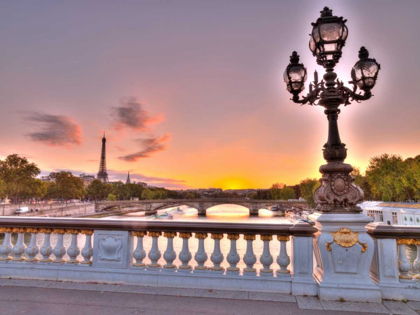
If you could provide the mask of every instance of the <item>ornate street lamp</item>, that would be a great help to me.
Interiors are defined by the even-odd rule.
[[[314,74],[314,81],[309,86],[309,93],[301,99],[298,95],[304,90],[304,86],[307,76],[307,71],[303,64],[299,62],[299,57],[297,53],[293,52],[288,65],[284,73],[284,79],[288,90],[293,96],[292,100],[296,103],[302,104],[319,105],[324,107],[329,123],[328,141],[324,146],[323,155],[327,163],[319,168],[322,174],[321,185],[315,192],[314,197],[317,204],[317,211],[323,213],[358,212],[362,210],[357,205],[364,197],[362,189],[353,183],[354,179],[350,174],[353,169],[351,165],[343,163],[348,153],[345,144],[341,142],[337,122],[340,105],[349,105],[351,101],[361,102],[372,97],[371,90],[375,85],[380,67],[375,59],[369,58],[369,54],[365,47],[361,47],[359,54],[359,59],[354,66],[351,72],[352,79],[349,83],[353,85],[352,89],[345,87],[343,83],[337,79],[337,75],[334,71],[335,65],[339,62],[348,34],[347,22],[343,18],[334,16],[329,8],[325,7],[317,21],[312,24],[313,28],[310,36],[309,47],[316,59],[318,64],[324,67],[326,72],[319,83],[316,70]]]

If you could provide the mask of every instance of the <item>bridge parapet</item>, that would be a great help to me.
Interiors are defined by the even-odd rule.
[[[319,238],[320,233],[315,227],[307,223],[231,223],[188,221],[130,221],[110,219],[36,218],[3,217],[0,223],[0,233],[5,235],[0,250],[0,278],[23,278],[56,280],[116,282],[122,283],[161,286],[213,289],[245,290],[313,296],[319,294],[321,285],[314,279],[313,260],[313,240]],[[366,229],[375,241],[375,257],[370,274],[383,298],[396,299],[420,300],[420,287],[414,275],[420,269],[418,256],[413,269],[406,255],[406,246],[416,246],[420,250],[420,228],[410,227],[394,227],[371,224]],[[363,257],[368,251],[358,233],[343,227],[337,232],[332,232],[326,248],[334,253],[351,251]],[[348,288],[348,296],[366,300],[362,292],[352,292],[353,278],[349,275],[348,282],[340,283],[340,288]],[[204,246],[204,239],[211,237],[212,255],[207,255]],[[62,239],[66,234],[71,236],[71,244],[66,248]],[[331,264],[320,265],[316,268],[330,268],[336,270]],[[25,233],[30,234],[30,244],[25,244]],[[253,251],[261,249],[262,253],[257,259]],[[330,263],[346,265],[346,261],[339,260]],[[346,260],[355,261],[351,256],[344,256]],[[273,253],[277,257],[273,270]],[[237,246],[237,242],[243,242],[243,246]],[[340,273],[352,273],[346,269]],[[196,250],[195,255],[189,248]],[[165,243],[166,249],[160,248]],[[247,247],[242,252],[238,249]]]

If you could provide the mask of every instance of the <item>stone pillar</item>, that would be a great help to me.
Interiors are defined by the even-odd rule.
[[[292,281],[292,295],[318,295],[318,286],[313,277],[313,240],[312,236],[292,236],[291,257],[292,257],[291,272],[293,276]]]
[[[374,242],[374,255],[370,270],[372,279],[380,286],[399,285],[398,253],[397,247],[397,243],[395,239],[379,239],[373,238]]]
[[[197,208],[198,212],[198,216],[202,216],[202,217],[204,216],[205,218],[206,214],[206,211],[207,209],[205,205],[200,203],[198,203]]]
[[[369,272],[374,252],[374,243],[371,237],[366,233],[365,228],[366,224],[371,223],[373,219],[362,214],[352,213],[325,214],[315,213],[309,217],[315,221],[316,226],[319,230],[316,234],[314,241],[314,250],[316,261],[316,267],[314,272],[314,276],[319,286],[319,298],[325,300],[340,300],[364,302],[381,302],[381,292],[379,287],[371,280]]]
[[[251,218],[252,217],[258,217],[258,213],[260,206],[259,208],[259,204],[252,204],[250,208],[249,209]]]
[[[94,268],[125,269],[131,267],[133,259],[133,233],[126,231],[100,230],[94,230],[94,238],[93,259],[92,264]]]

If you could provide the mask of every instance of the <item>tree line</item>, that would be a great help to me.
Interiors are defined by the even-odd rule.
[[[354,183],[362,188],[365,196],[365,200],[391,201],[398,202],[420,202],[420,155],[404,159],[400,155],[388,154],[383,154],[372,157],[364,175],[356,166],[351,174],[355,179]],[[266,199],[293,199],[303,197],[312,207],[316,206],[313,198],[313,194],[320,184],[319,180],[307,178],[294,186],[287,186],[277,183],[272,185],[268,192],[262,192],[255,198]]]
[[[145,199],[186,198],[198,198],[195,194],[191,192],[180,193],[163,188],[146,188],[136,183],[126,184],[120,181],[111,183],[102,183],[102,181],[96,179],[90,184],[86,188],[82,179],[75,176],[70,172],[63,171],[59,172],[53,172],[49,175],[52,180],[47,182],[37,178],[41,172],[38,166],[34,163],[29,162],[26,157],[21,157],[17,154],[13,154],[0,161],[0,199],[9,198],[12,203],[17,204],[32,201],[36,202],[50,200],[59,200],[65,202],[72,199],[89,200],[129,200],[133,198]]]
[[[73,199],[106,200],[129,200],[133,198],[144,199],[192,199],[201,197],[193,192],[178,192],[164,188],[144,187],[138,184],[125,184],[121,181],[103,184],[100,180],[94,180],[89,186],[85,188],[83,180],[65,171],[57,172],[49,174],[53,181],[45,182],[37,178],[41,171],[37,165],[28,161],[25,157],[13,154],[0,161],[0,199],[8,198],[14,203],[21,203],[27,201],[37,201],[54,199],[65,201]],[[420,201],[420,155],[413,158],[403,159],[400,155],[382,154],[371,158],[364,175],[356,167],[352,173],[355,179],[355,184],[361,187],[364,191],[366,200],[399,201]],[[246,197],[254,199],[296,199],[302,196],[311,206],[315,206],[312,194],[320,184],[318,179],[307,178],[301,181],[298,185],[288,186],[278,183],[273,184],[270,189],[260,189]]]

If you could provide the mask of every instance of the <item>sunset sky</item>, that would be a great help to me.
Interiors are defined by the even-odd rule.
[[[267,188],[276,182],[293,185],[308,177],[319,177],[318,167],[323,163],[322,147],[327,138],[327,120],[321,107],[300,106],[292,102],[283,82],[282,75],[293,49],[299,53],[311,80],[315,69],[322,75],[324,70],[317,65],[308,47],[311,24],[325,5],[330,6],[334,14],[348,19],[349,36],[340,62],[335,69],[343,82],[349,82],[351,68],[358,59],[357,52],[364,45],[382,66],[372,100],[342,108],[339,120],[341,137],[348,149],[348,162],[364,171],[371,157],[385,152],[399,154],[405,158],[420,154],[420,48],[419,23],[420,1],[331,1],[232,1],[176,1],[155,1],[1,1],[0,6],[0,159],[15,152],[38,164],[45,175],[52,171],[71,170],[76,176],[82,172],[94,175],[98,172],[102,134],[107,133],[107,164],[110,180],[125,179],[128,170],[132,179],[170,188]]]

